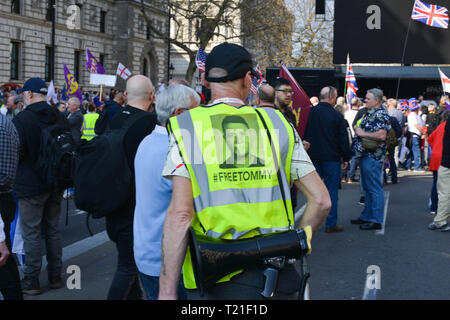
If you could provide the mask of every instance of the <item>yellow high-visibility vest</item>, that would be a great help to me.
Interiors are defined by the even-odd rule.
[[[95,124],[98,118],[99,118],[99,114],[97,113],[88,113],[84,115],[84,120],[82,130],[83,128],[83,132],[81,138],[82,139],[90,140],[92,139],[96,136],[95,131]]]
[[[195,215],[191,226],[196,234],[223,239],[242,239],[262,235],[294,229],[294,218],[290,193],[290,169],[295,140],[294,130],[279,111],[272,108],[258,108],[271,135],[272,145],[264,125],[253,107],[245,106],[238,108],[221,103],[215,105],[195,108],[170,119],[168,127],[173,134],[190,175],[193,193]],[[196,288],[189,249],[187,251],[183,267],[184,285],[189,289]],[[237,270],[218,281],[227,281],[241,270]],[[280,172],[280,182],[277,173],[277,167]]]

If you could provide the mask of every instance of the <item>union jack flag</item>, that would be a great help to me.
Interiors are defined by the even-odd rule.
[[[433,27],[443,28],[448,29],[449,16],[447,8],[439,6],[433,4],[429,4],[419,0],[416,0],[412,14],[411,19],[416,20]]]
[[[358,91],[357,83],[356,82],[356,78],[353,72],[352,66],[350,63],[350,59],[348,54],[347,59],[347,69],[346,76],[345,80],[347,84],[347,92],[346,96],[347,104],[350,105],[353,98],[357,96],[356,92]]]
[[[256,78],[252,78],[252,84],[251,89],[250,89],[253,94],[256,95],[257,95],[258,88],[260,83],[258,79]]]
[[[203,49],[199,48],[199,49],[196,56],[196,64],[199,70],[203,72],[205,72],[205,69],[206,59],[208,55]]]
[[[263,76],[261,69],[259,64],[258,63],[255,69],[256,73],[259,75],[260,79],[258,80],[258,84],[260,84],[266,79]]]

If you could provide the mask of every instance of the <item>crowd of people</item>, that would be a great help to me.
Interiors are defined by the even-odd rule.
[[[112,90],[109,96],[98,97],[98,92],[83,92],[83,102],[74,96],[62,101],[47,101],[47,84],[40,78],[27,79],[22,89],[4,91],[0,117],[0,291],[5,299],[23,299],[23,294],[38,295],[41,291],[39,276],[41,271],[43,236],[47,254],[49,287],[53,289],[62,288],[62,247],[59,226],[62,198],[73,198],[77,190],[70,186],[64,190],[50,185],[36,164],[40,161],[43,137],[46,128],[56,125],[70,133],[75,145],[95,145],[96,137],[124,130],[121,151],[131,174],[123,203],[106,214],[106,230],[118,253],[117,267],[107,298],[112,300],[135,299],[200,299],[191,253],[187,248],[189,229],[196,235],[235,240],[273,234],[310,226],[313,235],[325,221],[325,233],[343,232],[344,228],[338,224],[338,192],[341,183],[360,182],[362,213],[350,221],[364,230],[376,230],[382,228],[384,203],[383,182],[399,183],[397,171],[401,169],[422,172],[426,166],[433,172],[433,187],[430,193],[430,213],[436,215],[429,230],[449,231],[448,218],[450,214],[450,129],[446,121],[450,112],[448,96],[443,96],[438,103],[431,101],[386,99],[380,89],[369,89],[363,100],[355,96],[348,107],[336,88],[329,86],[322,88],[319,97],[311,97],[312,106],[303,138],[298,133],[298,120],[291,109],[293,90],[289,80],[281,78],[259,85],[254,105],[246,104],[253,77],[258,77],[252,66],[249,53],[241,46],[224,43],[215,47],[208,56],[203,81],[212,94],[209,102],[182,80],[173,81],[156,92],[150,79],[141,75],[132,76],[127,82],[125,91]],[[203,299],[260,299],[266,265],[244,267],[246,271],[234,280],[240,268],[221,275],[222,285],[205,289]],[[274,297],[284,299],[299,298],[302,276],[299,260],[290,258],[277,267],[279,288]],[[11,256],[10,226],[16,210],[17,201],[26,258],[21,280],[15,260]],[[299,223],[293,226],[298,191],[306,197],[307,204]],[[266,133],[252,140],[248,133],[252,128]],[[272,130],[278,130],[279,135],[271,135]],[[359,180],[356,175],[358,165],[360,169]]]

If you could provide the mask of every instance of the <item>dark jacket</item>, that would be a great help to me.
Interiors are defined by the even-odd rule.
[[[132,223],[134,215],[135,201],[134,163],[134,159],[139,145],[144,138],[152,132],[156,125],[157,121],[156,115],[146,112],[128,105],[121,109],[111,122],[111,129],[120,129],[124,124],[126,119],[136,113],[142,113],[142,117],[137,120],[128,130],[124,138],[124,147],[129,166],[133,174],[132,189],[130,192],[130,198],[125,207],[118,210],[107,217],[107,226],[122,224]]]
[[[445,128],[445,130],[443,142],[443,146],[442,157],[441,166],[443,166],[449,169],[450,169],[450,122],[448,119]]]
[[[111,100],[107,102],[106,103],[99,117],[96,122],[95,127],[95,132],[98,136],[99,135],[103,134],[106,129],[111,123],[112,119],[118,114],[121,108],[121,107],[118,103],[113,100]]]
[[[69,125],[71,130],[72,136],[74,139],[75,143],[77,143],[80,141],[82,133],[81,134],[81,129],[84,121],[84,117],[82,112],[80,111],[82,110],[79,110],[72,114],[68,113],[67,117]]]
[[[16,196],[19,198],[35,196],[49,192],[51,188],[43,183],[38,171],[36,170],[35,165],[40,148],[41,128],[58,122],[69,130],[69,125],[63,114],[59,112],[57,108],[49,106],[46,102],[39,102],[28,106],[25,110],[18,114],[13,120],[15,126],[19,135],[20,145],[19,162],[13,188]],[[35,121],[39,118],[39,122]]]
[[[348,162],[350,158],[350,148],[347,129],[344,117],[329,104],[328,103],[320,102],[319,104],[312,108],[309,117],[304,138],[307,142],[312,143],[308,153],[312,161],[340,161],[342,160]]]

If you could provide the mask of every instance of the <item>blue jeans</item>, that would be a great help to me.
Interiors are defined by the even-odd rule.
[[[410,169],[411,165],[412,159],[414,159],[414,170],[421,170],[421,152],[420,141],[421,141],[419,136],[413,135],[412,138],[412,145],[411,149],[412,153],[408,158],[406,162],[406,167]]]
[[[324,183],[327,188],[331,198],[332,206],[325,223],[326,228],[334,228],[337,224],[337,218],[338,196],[338,189],[340,180],[341,172],[341,166],[340,162],[330,161],[312,161],[319,175],[324,181]]]
[[[350,164],[349,174],[348,178],[352,180],[354,180],[355,176],[356,169],[358,164],[358,158],[355,156],[354,155],[351,159]]]
[[[365,199],[365,206],[363,211],[360,216],[360,219],[371,222],[382,224],[384,217],[384,193],[382,185],[382,176],[383,162],[378,161],[368,157],[364,157],[360,159],[361,181],[364,190],[366,194]]]
[[[391,182],[395,184],[396,183],[398,182],[397,167],[395,161],[395,149],[393,150],[388,150],[388,155],[387,155],[389,162],[390,171],[391,175]],[[387,183],[387,175],[385,170],[383,170],[384,172],[384,179]]]
[[[438,178],[438,171],[432,171],[433,173],[433,181],[430,199],[431,200],[430,211],[432,211],[437,212],[438,204],[437,182]]]
[[[159,292],[159,277],[151,276],[145,274],[141,272],[139,272],[139,276],[146,295],[147,300],[157,300]],[[184,286],[183,281],[181,278],[180,281],[178,288],[178,299],[181,300],[186,300],[187,298],[186,290]]]

